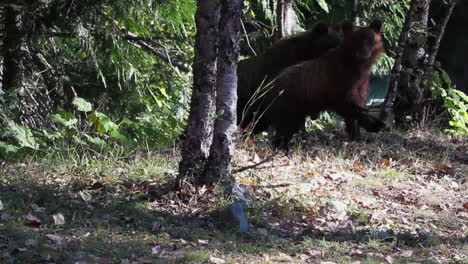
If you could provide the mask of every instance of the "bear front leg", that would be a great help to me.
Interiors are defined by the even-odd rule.
[[[358,120],[352,119],[345,119],[346,130],[350,141],[356,141],[360,139],[360,128]]]
[[[286,152],[289,152],[288,144],[291,139],[294,135],[296,133],[304,126],[305,122],[305,118],[300,118],[297,116],[292,115],[290,116],[285,116],[281,123],[275,125],[276,135],[274,139],[273,137],[272,143],[274,148],[286,150]]]

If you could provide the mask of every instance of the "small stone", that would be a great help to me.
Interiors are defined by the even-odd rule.
[[[249,224],[248,219],[242,207],[239,202],[236,202],[226,207],[221,214],[221,215],[227,223],[235,225],[240,227],[239,228],[240,232],[248,232],[249,230]]]

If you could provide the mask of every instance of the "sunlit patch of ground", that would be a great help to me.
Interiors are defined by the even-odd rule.
[[[185,189],[174,193],[163,188],[162,183],[173,177],[179,158],[166,153],[178,153],[173,150],[121,158],[117,155],[74,157],[19,163],[3,162],[0,171],[0,263],[333,263],[468,263],[468,140],[464,138],[452,138],[429,131],[398,135],[394,134],[371,136],[362,142],[349,142],[342,136],[323,132],[310,134],[286,156],[283,152],[256,167],[236,174],[237,181],[252,190],[255,197],[246,210],[252,228],[248,234],[239,233],[236,228],[226,225],[218,214],[219,209],[233,202],[224,198],[222,186]],[[253,141],[246,145],[240,143],[234,169],[260,162],[271,156],[272,151],[260,142]]]

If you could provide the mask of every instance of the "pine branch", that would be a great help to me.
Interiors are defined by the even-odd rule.
[[[150,53],[166,61],[170,64],[176,67],[180,70],[184,72],[190,72],[190,69],[182,64],[183,63],[175,59],[171,58],[167,52],[162,52],[157,48],[150,44],[162,45],[151,40],[149,40],[130,31],[123,27],[119,26],[119,22],[114,19],[108,14],[104,11],[101,10],[100,12],[107,20],[111,22],[125,40],[126,40],[132,45]]]

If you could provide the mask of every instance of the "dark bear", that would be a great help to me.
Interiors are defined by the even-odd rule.
[[[368,27],[358,27],[349,22],[344,22],[341,26],[343,33],[343,41],[341,46],[314,60],[310,60],[287,68],[273,80],[272,88],[253,106],[255,110],[264,114],[259,121],[259,129],[264,129],[268,126],[272,126],[277,131],[277,137],[273,142],[276,147],[284,147],[295,133],[303,127],[307,116],[316,119],[321,111],[328,110],[336,112],[345,119],[346,124],[356,120],[360,126],[371,132],[377,132],[385,127],[385,123],[378,119],[369,115],[363,106],[367,96],[371,66],[382,52],[383,48],[381,32],[382,22],[375,19]]]
[[[259,87],[267,84],[284,69],[288,67],[304,61],[317,58],[333,48],[335,48],[342,42],[342,37],[338,31],[330,28],[326,24],[320,23],[312,30],[285,38],[278,41],[264,53],[255,57],[240,61],[237,68],[238,80],[238,102],[237,106],[238,118],[238,123],[244,128],[253,118],[254,114],[246,109],[253,98],[254,93],[259,92]],[[248,120],[248,122],[243,122],[243,120]],[[335,26],[338,30],[339,25]]]

